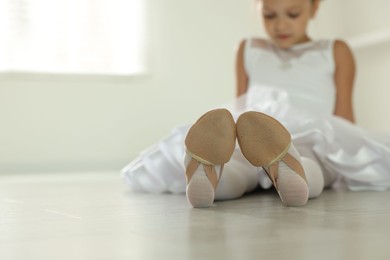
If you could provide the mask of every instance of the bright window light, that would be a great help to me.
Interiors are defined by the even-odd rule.
[[[144,0],[0,0],[0,72],[27,72],[50,73],[129,75],[145,72],[145,5]]]

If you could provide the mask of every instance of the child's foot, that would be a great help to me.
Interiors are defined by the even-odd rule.
[[[198,119],[198,120],[190,129],[186,137],[185,142],[187,152],[185,161],[187,182],[186,193],[189,203],[194,207],[210,207],[214,201],[216,189],[223,170],[223,165],[228,162],[235,148],[236,133],[236,129],[233,117],[227,109],[217,109],[208,112]]]
[[[237,136],[240,147],[243,154],[251,164],[257,167],[263,167],[278,192],[283,203],[287,206],[299,206],[304,205],[308,202],[309,191],[304,170],[301,164],[300,156],[291,142],[291,137],[289,133],[280,122],[269,116],[259,112],[245,112],[237,119]]]

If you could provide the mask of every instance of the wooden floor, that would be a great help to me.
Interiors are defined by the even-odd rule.
[[[284,207],[274,192],[256,192],[234,201],[216,202],[214,207],[206,209],[193,209],[188,205],[184,195],[131,193],[116,172],[106,173],[88,173],[24,175],[0,175],[0,259],[8,260],[19,259],[27,260],[34,259],[72,260],[85,259],[137,259],[281,259],[390,259],[390,192],[370,192],[326,191],[320,198],[309,201],[307,206],[294,208]]]

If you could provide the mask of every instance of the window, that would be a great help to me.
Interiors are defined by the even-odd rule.
[[[145,23],[145,5],[144,0],[0,0],[0,72],[28,72],[51,73],[128,75],[140,73],[145,70]]]

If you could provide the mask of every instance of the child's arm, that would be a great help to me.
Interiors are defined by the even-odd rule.
[[[246,93],[247,89],[248,79],[244,66],[244,56],[245,40],[242,40],[237,51],[236,56],[236,95],[237,97],[245,93]]]
[[[346,43],[342,41],[337,40],[334,45],[335,72],[334,78],[336,87],[336,101],[334,114],[348,120],[353,123],[355,122],[353,110],[352,97],[353,87],[355,75],[355,64],[352,52]]]

